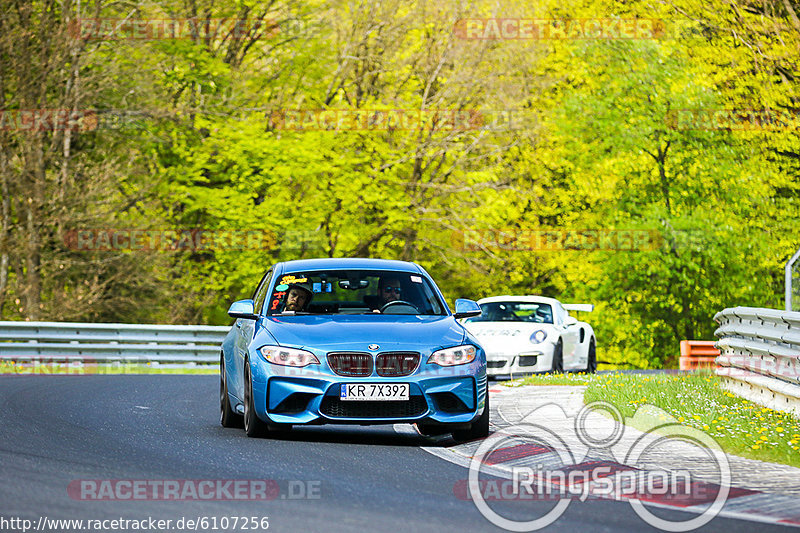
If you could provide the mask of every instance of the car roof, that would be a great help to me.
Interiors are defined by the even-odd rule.
[[[278,264],[284,272],[291,271],[323,270],[343,268],[348,269],[381,270],[388,270],[419,273],[424,273],[424,270],[417,264],[410,262],[393,260],[366,258],[321,258],[317,259],[307,259],[287,261]]]
[[[561,304],[557,299],[541,296],[528,295],[526,296],[520,296],[504,295],[502,296],[496,296],[484,298],[477,301],[479,305],[483,303],[510,302],[537,303],[546,303],[552,305]]]

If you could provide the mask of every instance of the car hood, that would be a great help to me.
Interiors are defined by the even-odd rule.
[[[532,333],[538,330],[544,330],[547,334],[547,342],[554,342],[558,337],[558,332],[553,324],[510,322],[474,322],[465,324],[466,329],[483,345],[490,346],[497,348],[502,346],[509,347],[522,345],[527,346],[531,344],[529,339]]]
[[[466,336],[464,328],[451,316],[379,315],[301,315],[295,316],[266,317],[262,323],[271,336],[282,346],[323,350],[345,349],[357,351],[374,351],[367,348],[371,344],[378,344],[380,351],[405,350],[428,352],[440,348],[462,344]],[[264,340],[269,338],[266,334]]]
[[[545,330],[548,334],[554,330],[554,324],[515,322],[472,322],[464,324],[470,333],[480,338],[495,338],[500,337],[509,339],[518,338],[527,340],[532,333],[537,330]]]
[[[521,350],[541,351],[550,346],[558,337],[554,324],[508,322],[476,322],[464,324],[471,335],[475,337],[489,354],[517,353]],[[538,330],[545,330],[548,335],[544,343],[535,344],[530,341],[531,334]]]

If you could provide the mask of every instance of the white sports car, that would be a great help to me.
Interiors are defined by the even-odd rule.
[[[462,320],[465,326],[478,339],[486,354],[488,376],[501,377],[543,372],[559,373],[567,370],[595,372],[597,367],[595,334],[591,326],[569,315],[568,310],[590,312],[594,309],[592,304],[562,304],[556,299],[537,296],[495,296],[477,301],[482,310],[482,315]]]

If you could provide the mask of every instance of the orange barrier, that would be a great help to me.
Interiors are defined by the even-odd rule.
[[[680,353],[679,366],[680,370],[693,370],[701,368],[715,368],[715,358],[720,355],[720,351],[715,346],[715,341],[682,340],[680,343]]]

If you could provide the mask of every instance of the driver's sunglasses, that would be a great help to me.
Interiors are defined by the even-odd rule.
[[[393,292],[397,294],[400,294],[401,292],[401,288],[399,287],[384,287],[383,290],[385,292]]]

